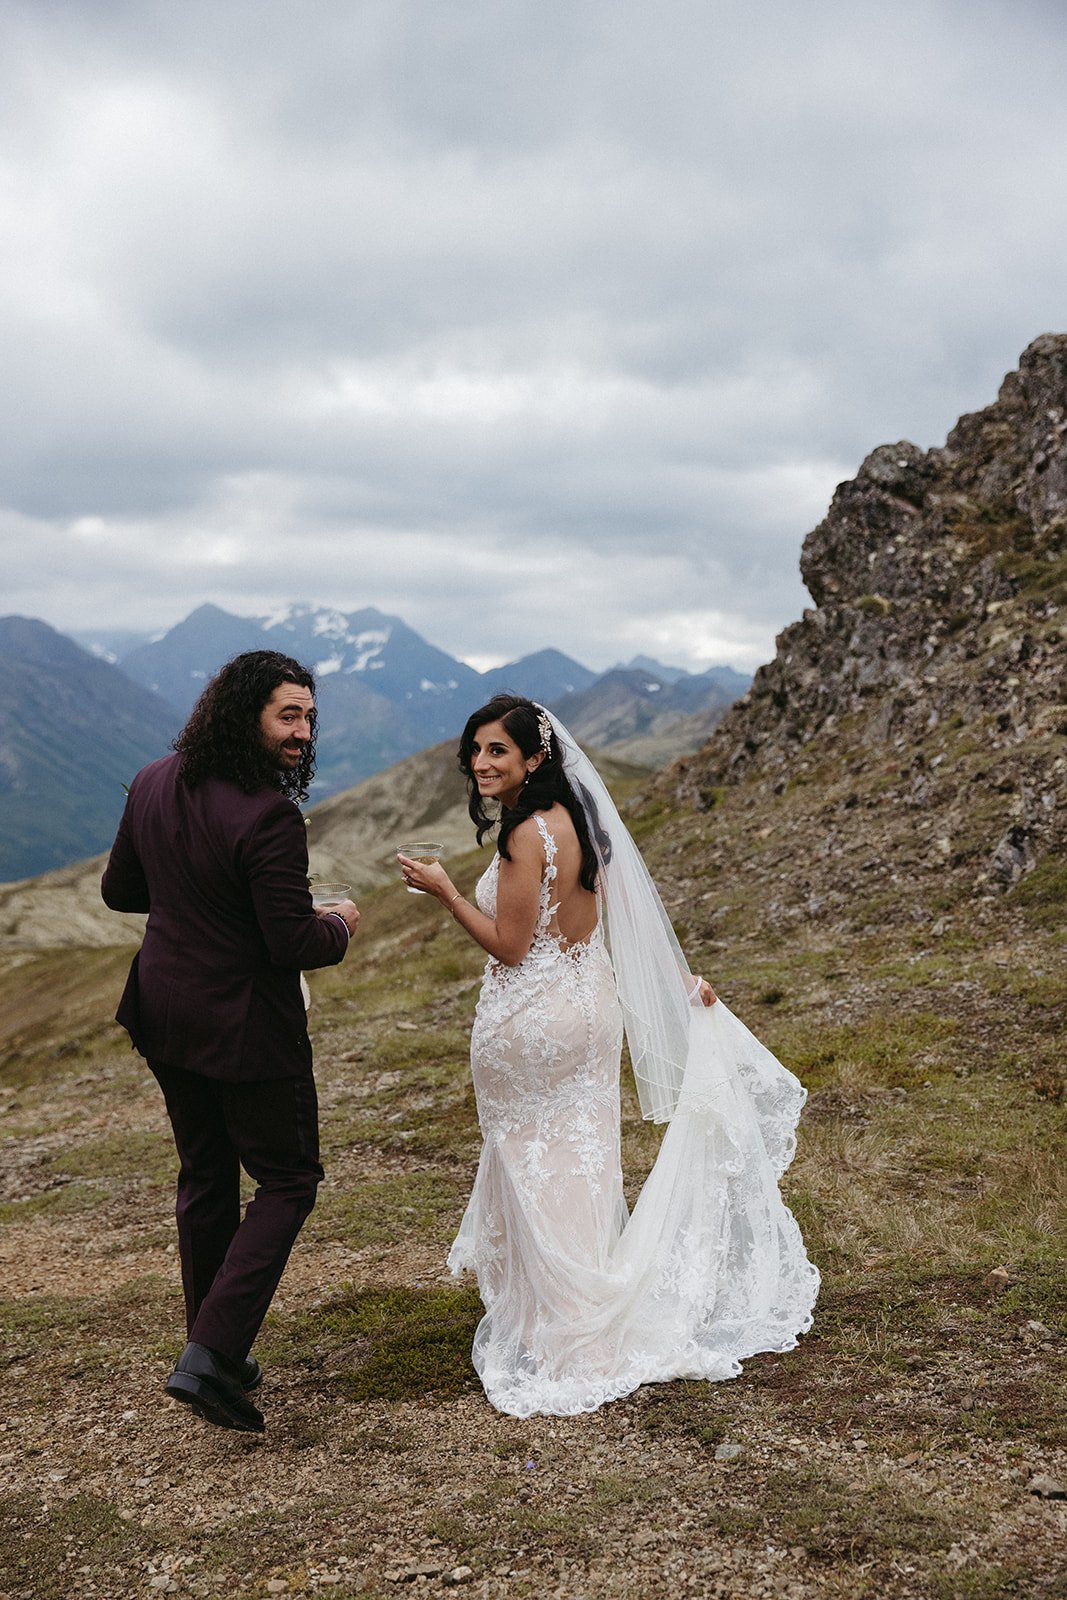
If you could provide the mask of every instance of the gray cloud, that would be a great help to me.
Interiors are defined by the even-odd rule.
[[[247,612],[302,598],[396,610],[439,645],[484,660],[553,643],[597,667],[639,649],[694,666],[713,659],[754,667],[805,601],[796,566],[801,538],[871,447],[903,436],[938,444],[961,411],[982,406],[1035,333],[1062,325],[1067,197],[1053,179],[1066,132],[1067,31],[1058,7],[1019,0],[908,0],[893,9],[829,0],[814,11],[778,1],[463,2],[138,4],[9,0],[0,23],[0,355],[3,361],[0,516],[8,609],[60,624],[167,625],[204,598]]]

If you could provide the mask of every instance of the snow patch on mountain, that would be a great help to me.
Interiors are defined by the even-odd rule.
[[[265,633],[278,628],[283,628],[287,631],[295,631],[295,625],[292,619],[297,608],[286,606],[273,613],[255,619]]]
[[[354,634],[346,634],[345,639],[357,652],[356,660],[345,670],[349,672],[360,672],[366,670],[368,666],[382,667],[384,663],[376,659],[389,641],[391,634],[390,628],[382,630],[367,630]]]
[[[348,619],[343,613],[328,610],[313,613],[311,631],[313,636],[333,639],[346,642],[353,642],[348,631]]]

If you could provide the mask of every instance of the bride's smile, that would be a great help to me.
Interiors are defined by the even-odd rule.
[[[537,759],[525,757],[517,743],[510,737],[501,721],[496,721],[479,728],[474,737],[471,753],[471,769],[480,793],[498,800],[506,807],[513,806],[530,771],[538,765]]]

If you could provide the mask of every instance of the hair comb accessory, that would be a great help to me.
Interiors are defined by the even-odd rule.
[[[552,724],[547,709],[535,703],[537,712],[537,720],[542,751],[546,757],[550,755],[551,751]]]

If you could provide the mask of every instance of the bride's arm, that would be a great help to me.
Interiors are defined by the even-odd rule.
[[[544,854],[535,820],[531,817],[517,827],[507,841],[511,859],[501,858],[498,877],[496,918],[490,918],[459,893],[440,864],[419,863],[403,856],[399,857],[406,881],[412,886],[434,895],[451,913],[456,921],[491,957],[507,966],[517,966],[529,952],[537,926]]]

